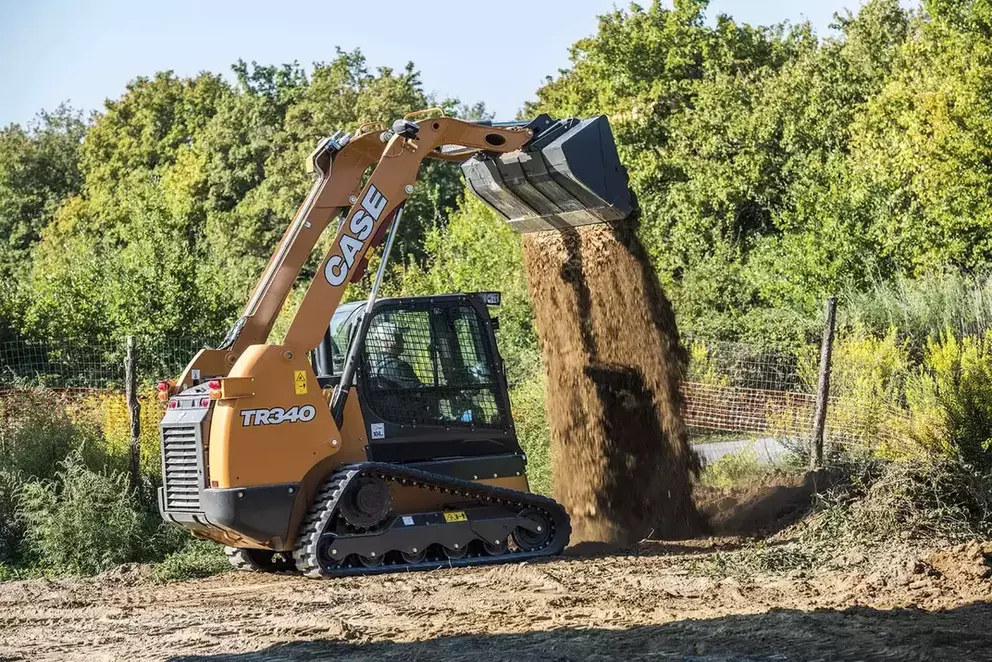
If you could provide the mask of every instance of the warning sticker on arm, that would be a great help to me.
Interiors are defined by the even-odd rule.
[[[294,371],[294,386],[296,395],[302,395],[307,394],[308,390],[307,385],[307,378],[305,370]]]

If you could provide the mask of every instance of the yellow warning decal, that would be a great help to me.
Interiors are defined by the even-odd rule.
[[[467,521],[467,517],[465,512],[461,511],[453,511],[451,512],[445,512],[444,517],[445,521],[449,523],[456,522],[463,522]]]
[[[294,383],[296,395],[303,395],[308,393],[307,385],[306,370],[298,370],[294,372]]]

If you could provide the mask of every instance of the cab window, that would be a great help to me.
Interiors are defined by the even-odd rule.
[[[445,307],[432,306],[417,310],[379,311],[371,322],[365,345],[363,367],[370,408],[383,419],[402,424],[433,423],[451,426],[502,427],[507,417],[497,393],[497,358],[479,314],[469,305]]]

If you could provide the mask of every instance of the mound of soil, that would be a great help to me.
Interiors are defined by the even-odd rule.
[[[686,538],[697,532],[702,521],[692,501],[691,479],[699,470],[699,459],[687,444],[687,431],[681,416],[680,385],[688,360],[680,344],[673,312],[630,222],[618,226],[600,225],[524,235],[523,244],[529,284],[547,376],[547,408],[551,433],[556,497],[572,515],[573,543],[596,542],[627,546],[654,532],[655,537]]]
[[[792,474],[781,472],[775,472],[726,489],[696,486],[694,496],[698,508],[706,518],[714,535],[773,535],[795,523],[812,508],[815,495],[841,483],[844,478],[841,474],[831,474],[827,472],[812,472],[804,474]]]
[[[926,562],[942,575],[953,580],[970,581],[986,580],[992,577],[992,542],[971,541],[973,542],[961,544],[952,548],[935,551],[926,558]]]

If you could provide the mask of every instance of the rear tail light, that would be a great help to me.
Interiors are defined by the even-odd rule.
[[[199,402],[199,406],[202,407],[206,407],[210,405],[211,399],[209,398],[201,398]]]
[[[208,388],[212,390],[219,390],[221,387],[221,381],[219,380],[210,380],[208,383]]]
[[[168,406],[169,409],[174,409],[178,408],[179,404],[178,400],[173,399],[169,401]]]

